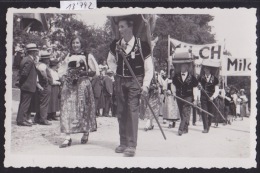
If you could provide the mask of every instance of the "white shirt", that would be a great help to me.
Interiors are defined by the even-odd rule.
[[[219,86],[217,85],[215,85],[215,91],[212,96],[215,100],[216,96],[217,98],[219,94]],[[207,82],[209,82],[212,76],[211,74],[208,76],[205,75]]]
[[[134,36],[129,40],[131,41],[127,42],[126,48],[125,50],[126,54],[129,54],[131,51],[134,45],[135,41],[135,37]],[[122,38],[121,45],[125,45],[126,43],[126,41],[123,39]]]
[[[143,82],[143,86],[149,87],[152,79],[153,77],[154,72],[154,68],[153,61],[151,56],[148,56],[144,61],[144,66],[145,72]],[[110,69],[116,74],[117,64],[115,56],[113,55],[109,52],[107,60],[107,63]],[[126,49],[125,50],[125,51],[128,55],[132,49],[134,45],[135,41],[135,37],[133,36],[130,41],[129,41]],[[123,38],[120,44],[124,44],[126,43]]]
[[[47,65],[43,63],[38,63],[36,66],[36,67],[40,72],[43,76],[47,76],[46,69],[47,69]],[[39,79],[37,74],[37,82],[39,82]]]
[[[58,85],[59,83],[59,77],[58,72],[52,69],[50,69],[50,73],[52,78],[52,82],[54,85]]]
[[[211,74],[208,76],[205,75],[206,79],[206,80],[208,83],[211,77]]]
[[[80,59],[81,60],[83,60],[86,65],[86,59],[85,55],[75,55],[69,56],[69,53],[68,55],[65,59],[61,65],[58,70],[59,77],[61,77],[66,74],[68,66],[68,64],[70,61],[74,61],[78,62],[77,64],[79,64]],[[93,55],[91,54],[89,54],[88,57],[88,65],[90,70],[95,71],[97,76],[101,75],[100,74],[99,67]]]
[[[186,80],[188,73],[189,72],[184,72],[186,73],[181,73],[182,81],[184,82]],[[184,74],[184,75],[183,76],[183,74]]]

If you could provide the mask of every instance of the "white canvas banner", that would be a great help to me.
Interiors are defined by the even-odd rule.
[[[222,74],[225,76],[251,76],[251,58],[240,58],[230,57],[226,57],[222,59]]]
[[[187,51],[190,51],[195,59],[202,59],[200,60],[207,59],[211,59],[218,60],[222,59],[223,55],[224,48],[223,43],[206,44],[202,45],[189,44],[172,38],[170,38],[170,42],[172,43],[175,48],[176,52],[178,52],[178,48],[180,50],[187,49]]]

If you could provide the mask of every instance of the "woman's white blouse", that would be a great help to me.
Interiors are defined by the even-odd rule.
[[[66,74],[68,67],[69,62],[76,61],[76,65],[79,66],[80,64],[80,60],[81,62],[82,60],[87,67],[86,59],[85,55],[73,55],[71,56],[67,55],[67,56],[63,62],[58,70],[59,77],[61,77]],[[89,54],[88,57],[88,66],[89,70],[97,72],[96,73],[96,75],[100,75],[99,68],[97,63],[93,55],[91,54]]]

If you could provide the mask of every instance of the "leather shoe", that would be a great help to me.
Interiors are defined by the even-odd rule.
[[[70,139],[65,139],[65,141],[58,147],[61,148],[65,148],[71,146],[72,141],[71,137]]]
[[[187,134],[188,132],[188,130],[184,130],[183,133],[183,134]]]
[[[208,133],[208,130],[203,130],[202,133]]]
[[[39,123],[39,124],[44,125],[51,125],[53,123],[51,123],[46,120],[44,121]]]
[[[33,126],[29,123],[25,121],[23,122],[17,122],[17,125],[20,126],[26,126],[30,127]]]
[[[115,150],[116,153],[123,153],[126,149],[127,147],[123,145],[119,145]]]
[[[124,156],[129,157],[133,157],[135,154],[136,149],[133,147],[127,147],[124,152]]]
[[[52,119],[52,120],[56,121],[60,121],[59,120],[57,117],[53,116]]]
[[[35,125],[38,124],[33,121],[25,121],[28,123],[32,125]]]
[[[176,124],[176,122],[173,122],[172,124],[172,128],[175,128]]]
[[[86,144],[88,141],[89,133],[85,134],[84,134],[81,139],[81,144]]]
[[[180,129],[178,132],[179,137],[180,135],[181,137],[183,133]]]

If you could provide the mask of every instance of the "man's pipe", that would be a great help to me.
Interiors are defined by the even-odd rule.
[[[226,121],[226,120],[220,111],[212,100],[211,101],[209,96],[203,88],[201,86],[201,89],[206,95],[210,101],[216,109],[223,119]]]
[[[214,117],[214,115],[206,111],[198,106],[197,106],[190,102],[177,96],[173,94],[173,96],[181,101],[182,101],[194,107],[207,114],[213,117]]]
[[[121,54],[125,63],[127,66],[132,76],[135,80],[135,81],[137,84],[140,90],[142,90],[142,88],[138,80],[131,67],[125,56],[122,54]],[[155,114],[150,104],[149,103],[147,98],[145,98],[147,97],[143,95],[143,97],[145,100],[155,119],[164,138],[166,141],[166,137],[163,131],[157,118],[155,115]]]

